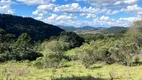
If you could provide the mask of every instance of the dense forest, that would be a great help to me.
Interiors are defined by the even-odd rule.
[[[28,33],[31,37],[32,39],[37,41],[39,40],[43,41],[44,39],[48,39],[52,36],[59,36],[60,32],[64,31],[64,30],[52,25],[44,23],[40,21],[35,20],[32,18],[28,17],[24,17],[16,16],[5,14],[0,14],[0,28],[5,30],[6,31],[11,34],[15,34],[16,37],[20,36],[23,33]]]
[[[140,65],[141,61],[142,37],[142,20],[134,22],[128,30],[123,30],[113,34],[95,33],[97,34],[83,34],[79,35],[73,32],[66,32],[63,30],[55,26],[49,25],[39,21],[37,21],[31,18],[24,18],[16,16],[1,14],[0,17],[0,64],[5,64],[14,61],[21,63],[25,63],[26,60],[28,64],[29,62],[28,67],[33,67],[39,69],[48,69],[50,68],[54,70],[62,68],[66,68],[70,67],[72,62],[77,62],[77,64],[80,64],[84,66],[80,67],[82,69],[90,69],[91,71],[91,67],[95,64],[101,63],[105,65],[110,65],[117,64],[129,67]],[[99,78],[95,78],[91,77],[93,75],[88,75],[87,79],[78,77],[71,75],[73,77],[67,79],[62,75],[59,77],[50,77],[51,80],[102,80],[104,79],[98,79],[103,77],[98,72]],[[3,71],[2,70],[3,74],[0,74],[0,76],[3,76],[2,80],[3,79],[8,78],[12,80],[16,78],[7,76],[8,69],[5,70],[7,71]],[[110,71],[109,76],[110,77],[105,77],[105,79],[104,80],[113,80],[117,77],[114,77],[114,73]],[[67,71],[67,70],[63,71],[62,73],[70,73],[65,71]],[[9,70],[12,73],[9,75],[16,74]],[[52,70],[53,74],[57,72]],[[122,80],[121,77],[120,80]],[[26,78],[29,79],[31,78]],[[132,78],[127,78],[130,79]]]

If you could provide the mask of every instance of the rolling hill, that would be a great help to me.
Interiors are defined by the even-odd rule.
[[[128,28],[119,26],[112,26],[114,27],[106,28],[100,31],[101,32],[105,34],[116,34],[121,32],[124,31],[128,30]]]
[[[32,39],[37,41],[38,40],[44,41],[42,40],[47,39],[48,39],[52,36],[59,36],[62,31],[64,31],[64,30],[58,27],[48,24],[45,23],[34,19],[29,17],[23,17],[11,15],[5,14],[0,14],[0,28],[4,29],[7,32],[13,34],[17,35],[15,36],[17,37],[23,33],[28,33],[31,37]]]
[[[99,30],[105,28],[103,27],[98,27],[86,26],[80,27],[68,26],[63,26],[59,25],[60,28],[65,30],[68,31],[74,31],[72,32],[81,31],[86,31]]]

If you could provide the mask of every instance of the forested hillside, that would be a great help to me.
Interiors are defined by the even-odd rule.
[[[38,40],[44,41],[42,40],[47,39],[48,39],[52,36],[59,36],[60,32],[64,31],[64,30],[52,25],[44,23],[40,21],[38,21],[32,18],[28,17],[23,17],[11,15],[5,14],[0,14],[0,28],[5,30],[5,31],[9,33],[14,34],[15,34],[17,38],[19,36],[23,33],[28,33],[31,37],[32,39],[37,41]]]

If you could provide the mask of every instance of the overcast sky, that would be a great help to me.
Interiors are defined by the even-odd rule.
[[[142,18],[142,0],[0,0],[0,13],[8,14],[12,14],[20,16],[31,17],[45,22],[51,24],[55,25],[74,26],[78,27],[81,26],[86,26],[101,27],[120,26],[129,26],[133,22]]]

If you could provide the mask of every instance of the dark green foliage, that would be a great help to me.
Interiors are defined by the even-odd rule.
[[[35,46],[33,41],[32,43],[32,40],[28,34],[27,33],[23,33],[23,35],[22,33],[20,37],[19,35],[19,37],[15,43],[14,42],[13,48],[13,52],[18,55],[18,59],[17,57],[16,60],[34,60],[38,57],[41,57],[43,55],[40,53],[35,51],[34,48],[36,45]]]
[[[0,28],[0,62],[4,62],[10,59],[11,53],[12,51],[11,46],[12,44],[15,40],[14,41],[15,37],[13,34],[8,34],[5,32],[6,31]]]
[[[6,33],[6,31],[0,28],[0,43],[7,42],[11,42],[15,39],[15,35]]]
[[[78,36],[76,33],[72,32],[62,32],[60,35],[60,36],[59,40],[65,42],[69,43],[70,47],[72,48],[81,46],[83,44],[84,40],[83,38]]]
[[[7,34],[6,32],[2,34],[1,33],[0,48],[0,62],[4,62],[10,60],[34,60],[38,57],[42,56],[42,54],[35,50],[36,45],[35,44],[32,40],[28,34],[24,33],[18,38],[16,42],[15,41],[15,36],[11,34]]]
[[[16,16],[5,14],[0,14],[0,28],[4,29],[5,31],[16,35],[16,37],[18,37],[23,33],[28,33],[31,37],[32,39],[37,41],[39,40],[43,41],[44,39],[48,39],[52,36],[59,36],[60,32],[65,31],[55,26],[44,23],[40,21],[38,21],[28,17],[22,17]],[[1,33],[1,29],[0,31]]]
[[[4,34],[5,32],[6,31],[0,28],[0,34]]]

